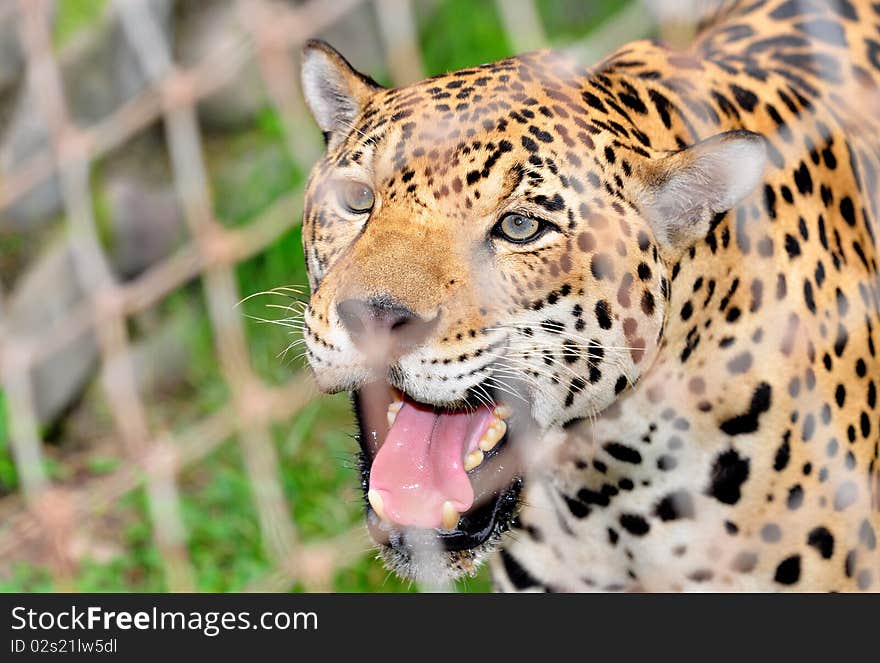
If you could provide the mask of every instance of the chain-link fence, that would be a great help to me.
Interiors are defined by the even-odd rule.
[[[243,291],[235,277],[235,267],[262,253],[301,220],[301,192],[286,193],[254,217],[233,226],[216,217],[197,108],[253,64],[276,118],[288,157],[305,172],[321,148],[299,96],[296,55],[303,42],[368,4],[390,80],[399,84],[422,77],[425,72],[414,5],[406,0],[313,0],[303,3],[238,0],[230,9],[238,28],[199,60],[184,65],[162,24],[161,3],[150,0],[112,1],[103,22],[113,24],[136,73],[121,103],[87,124],[73,116],[64,63],[70,49],[81,48],[88,34],[65,50],[57,47],[50,28],[53,5],[49,0],[4,0],[0,8],[3,48],[18,45],[25,75],[26,116],[43,138],[0,177],[0,217],[21,217],[20,208],[40,189],[44,200],[54,192],[65,224],[63,246],[64,278],[51,284],[52,290],[74,288],[80,295],[59,314],[25,326],[10,313],[20,296],[20,283],[0,293],[0,376],[16,482],[0,499],[0,559],[29,556],[45,563],[56,589],[73,588],[79,561],[73,550],[78,529],[131,491],[144,488],[158,562],[169,591],[197,589],[180,498],[179,475],[187,468],[197,465],[229,438],[237,439],[258,522],[260,543],[271,569],[245,584],[248,589],[284,590],[299,582],[304,589],[328,589],[335,570],[363,556],[369,547],[360,526],[329,539],[304,541],[298,533],[280,475],[278,452],[271,435],[272,425],[292,419],[316,395],[307,374],[294,372],[286,383],[270,384],[255,371],[239,302],[253,292]],[[146,412],[132,349],[131,320],[193,281],[202,288],[216,360],[229,396],[223,407],[182,425],[155,425]],[[142,266],[133,277],[121,278],[104,245],[92,180],[95,167],[106,155],[120,151],[157,121],[161,126],[178,204],[184,215],[187,240],[161,259]],[[124,459],[112,471],[75,482],[57,481],[46,468],[46,393],[64,389],[56,370],[47,380],[44,368],[73,356],[76,373],[97,376],[114,428],[111,442]],[[650,28],[642,5],[621,3],[621,8],[589,39],[567,44],[578,57],[588,62]],[[545,46],[548,40],[536,4],[530,0],[499,0],[492,4],[514,52]],[[679,35],[682,21],[673,15],[669,23]],[[174,341],[158,350],[170,352]]]

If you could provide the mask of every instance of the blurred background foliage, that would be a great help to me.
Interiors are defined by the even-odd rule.
[[[334,536],[362,522],[362,507],[354,456],[353,426],[346,396],[318,397],[286,424],[273,429],[291,514],[304,540]],[[231,438],[200,462],[184,470],[179,481],[190,554],[199,591],[239,591],[271,567],[262,549],[251,491],[237,444]],[[245,224],[283,195],[300,189],[307,174],[298,169],[286,153],[280,119],[268,105],[250,122],[233,130],[204,132],[203,139],[217,218],[230,225]],[[154,429],[176,429],[223,406],[229,397],[219,370],[201,285],[195,281],[129,322],[132,339],[144,339],[173,320],[173,335],[186,365],[174,378],[151,385],[144,395]],[[138,488],[81,526],[78,537],[82,542],[74,588],[81,591],[164,591],[166,586],[153,538],[144,490]],[[488,0],[436,0],[415,3],[424,67],[428,75],[498,59],[513,54],[494,3]],[[121,451],[112,444],[113,421],[94,377],[76,402],[45,430],[47,471],[57,483],[74,486],[115,470],[122,461]],[[283,325],[260,322],[257,318],[275,318],[262,296],[242,303],[253,366],[267,382],[281,383],[303,364],[294,351],[281,358],[294,330]],[[236,271],[242,296],[284,285],[305,287],[306,279],[298,228],[287,232],[265,252],[241,264]],[[627,4],[624,0],[538,0],[537,6],[549,44],[563,46],[586,37]],[[61,0],[56,4],[53,39],[59,51],[101,20],[109,0]],[[367,550],[360,562],[339,572],[332,586],[337,591],[407,591],[413,588],[386,572]],[[114,248],[108,178],[140,149],[135,144],[108,156],[93,167],[92,180],[96,217],[108,250]],[[33,237],[0,231],[0,283],[11,288],[22,268],[58,223]],[[0,591],[46,591],[54,588],[41,560],[29,558],[26,551],[14,560],[0,560]],[[12,495],[19,485],[12,459],[4,395],[0,390],[0,497]],[[459,584],[463,591],[488,591],[490,582],[484,569],[478,577]],[[161,142],[161,131],[155,128],[136,143]],[[369,70],[378,81],[389,82],[388,72]],[[349,44],[337,44],[346,55]],[[369,31],[363,39],[376,39]]]

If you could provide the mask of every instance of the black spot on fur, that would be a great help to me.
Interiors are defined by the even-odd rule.
[[[726,420],[720,424],[721,430],[731,436],[750,433],[757,431],[759,426],[759,416],[770,409],[772,392],[771,386],[765,382],[761,382],[754,391],[748,411],[744,414],[736,416]]]
[[[649,532],[650,526],[648,522],[641,516],[634,514],[625,514],[627,513],[621,515],[619,520],[621,525],[626,531],[635,536],[643,536]]]
[[[649,98],[655,106],[663,124],[666,129],[671,129],[671,116],[670,111],[673,107],[669,99],[659,92],[653,89],[649,91]]]
[[[840,209],[841,215],[847,224],[852,227],[856,226],[855,212],[853,203],[850,197],[846,196],[840,200]]]
[[[595,313],[599,327],[606,330],[611,328],[612,324],[608,302],[604,300],[599,300],[595,306]]]
[[[503,549],[501,549],[500,554],[505,571],[508,577],[515,588],[521,590],[539,586],[538,581],[524,568],[519,563],[510,553]]]
[[[752,112],[758,102],[758,98],[754,93],[735,84],[731,84],[730,88],[734,95],[735,100],[742,108],[748,112]]]
[[[602,446],[608,454],[620,461],[633,464],[638,464],[642,462],[642,456],[636,449],[616,442],[609,442]]]
[[[537,195],[530,199],[536,204],[551,212],[565,210],[565,205],[562,196],[557,192],[551,199],[544,195]]]
[[[591,512],[590,508],[585,504],[577,499],[573,499],[565,495],[562,495],[567,507],[572,515],[576,518],[581,519],[586,518]]]
[[[780,472],[786,468],[790,459],[790,431],[787,431],[783,437],[783,441],[777,450],[774,461],[774,470]]]
[[[725,504],[735,504],[740,500],[742,484],[748,479],[750,462],[748,458],[741,457],[737,451],[732,448],[716,456],[711,472],[711,483],[706,493]]]
[[[797,583],[800,577],[800,555],[792,555],[781,562],[777,567],[774,579],[778,583],[786,585],[791,585]]]
[[[795,170],[794,175],[795,183],[799,192],[803,195],[807,195],[813,193],[813,185],[809,170],[805,163],[802,161],[799,167]]]
[[[830,531],[825,526],[818,526],[809,532],[807,539],[807,544],[817,550],[824,559],[829,559],[832,557],[834,548],[834,538]]]
[[[553,142],[553,138],[551,134],[545,131],[541,130],[534,126],[530,126],[529,130],[532,135],[536,137],[539,141],[547,143]]]
[[[655,507],[654,514],[664,521],[670,521],[682,518],[693,518],[695,514],[695,510],[692,497],[688,492],[683,490],[670,493],[662,498]]]
[[[804,496],[804,489],[799,485],[795,485],[790,488],[786,501],[787,508],[790,510],[797,510],[803,504]]]
[[[539,148],[537,144],[534,140],[527,136],[521,136],[521,142],[524,148],[529,152],[533,153],[537,152]]]

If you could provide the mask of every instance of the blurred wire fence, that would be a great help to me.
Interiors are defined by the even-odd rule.
[[[299,95],[297,58],[300,45],[358,11],[373,18],[355,27],[379,44],[391,82],[401,85],[426,73],[414,3],[407,0],[313,0],[299,3],[245,0],[227,3],[223,20],[235,22],[235,30],[221,30],[195,61],[173,43],[166,25],[174,3],[155,0],[115,0],[99,23],[126,47],[115,53],[132,60],[120,94],[109,100],[91,99],[98,107],[85,121],[72,110],[77,95],[99,95],[88,82],[70,81],[65,63],[99,38],[95,28],[59,49],[50,30],[55,6],[48,0],[3,0],[0,4],[0,47],[19,56],[25,75],[19,102],[8,121],[29,123],[31,130],[24,144],[0,152],[0,232],[27,234],[39,207],[56,207],[65,224],[61,246],[53,248],[56,268],[6,284],[0,292],[0,385],[5,401],[11,454],[17,479],[14,488],[0,493],[0,560],[28,557],[50,570],[53,588],[73,589],[78,568],[77,533],[95,516],[135,489],[144,488],[154,545],[168,591],[197,590],[180,493],[179,476],[231,438],[237,439],[259,526],[260,545],[270,564],[241,588],[282,591],[297,583],[310,590],[329,589],[334,571],[362,556],[369,547],[359,525],[332,537],[303,540],[291,514],[298,508],[285,495],[272,425],[293,419],[316,393],[305,372],[292,372],[287,383],[271,384],[255,372],[239,301],[247,296],[235,276],[236,266],[263,253],[301,220],[301,191],[288,192],[244,223],[231,224],[218,217],[205,159],[199,108],[214,102],[221,113],[235,110],[218,95],[236,79],[261,86],[277,118],[287,156],[304,172],[322,149]],[[195,280],[202,287],[216,361],[228,394],[225,404],[204,416],[179,425],[152,421],[145,410],[130,320]],[[176,197],[169,203],[182,209],[186,240],[155,259],[120,268],[118,256],[107,256],[92,183],[93,169],[108,154],[126,150],[138,134],[160,122]],[[64,408],[79,384],[96,375],[113,424],[111,443],[124,460],[107,473],[74,482],[57,481],[46,468],[46,424]],[[622,5],[590,38],[565,44],[579,59],[590,62],[629,38],[644,36],[654,25],[639,2]],[[514,52],[547,45],[549,41],[533,0],[498,0],[492,4]],[[31,314],[20,313],[42,290],[28,290],[42,277],[54,294],[67,293],[64,306]],[[134,234],[135,249],[149,252],[149,235]],[[175,352],[173,335],[161,341],[158,354]],[[34,266],[25,264],[8,268],[18,275]],[[194,10],[209,20],[206,2]],[[680,34],[680,11],[670,20]],[[98,58],[116,58],[98,50]]]

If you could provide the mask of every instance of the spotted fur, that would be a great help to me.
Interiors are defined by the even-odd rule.
[[[686,53],[644,40],[625,46],[589,70],[544,50],[387,90],[349,69],[336,53],[317,43],[307,53],[306,94],[329,143],[307,186],[303,238],[313,293],[305,321],[309,358],[320,386],[328,390],[352,389],[375,377],[338,320],[337,303],[348,298],[392,297],[422,318],[439,320],[430,337],[392,366],[394,383],[418,400],[454,404],[479,384],[526,384],[529,415],[542,431],[565,435],[548,462],[528,475],[515,530],[490,562],[498,590],[879,590],[880,468],[878,231],[880,154],[880,32],[880,3],[850,0],[753,0],[727,4]],[[550,221],[556,229],[530,244],[508,246],[489,235],[494,222],[509,209]],[[340,210],[333,183],[349,179],[367,182],[376,190],[376,205],[366,217]],[[757,133],[768,163],[752,183],[743,172],[753,165]]]

